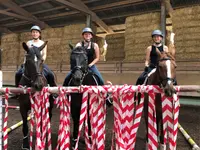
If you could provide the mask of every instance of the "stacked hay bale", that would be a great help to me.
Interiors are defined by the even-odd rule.
[[[82,39],[82,35],[81,37],[82,30],[85,26],[85,24],[77,24],[73,25],[69,25],[64,27],[63,30],[63,37],[61,43],[61,64],[65,65],[69,64],[70,53],[71,51],[69,47],[70,42],[74,47],[78,42],[80,42]]]
[[[200,59],[200,54],[199,50],[200,44],[200,25],[199,27],[200,21],[200,6],[193,6],[195,7],[190,7],[186,8],[176,9],[173,13],[172,21],[173,25],[173,29],[176,35],[175,36],[176,55],[176,59],[179,60],[189,60]]]
[[[161,28],[160,27],[160,13],[147,13],[149,14],[144,14],[135,16],[127,17],[126,21],[125,40],[125,60],[128,61],[144,61],[145,57],[145,52],[147,47],[152,44],[151,33],[153,30]]]
[[[24,33],[20,33],[19,36],[19,42],[20,48],[18,60],[18,65],[22,64],[24,61],[25,50],[23,48],[22,44],[23,42],[27,43],[27,41],[31,40],[31,33],[29,32],[22,32]]]
[[[57,65],[59,66],[61,62],[61,58],[62,58],[61,54],[62,44],[61,46],[62,39],[64,35],[63,33],[64,29],[62,28],[49,28],[42,31],[42,40],[47,41],[48,41],[47,48],[47,56],[46,61],[45,63],[49,65]]]
[[[15,65],[19,62],[17,60],[19,56],[18,57],[20,48],[19,42],[19,38],[18,34],[6,34],[8,35],[3,35],[1,39],[1,48],[3,49],[2,54],[2,65]]]
[[[106,41],[108,45],[107,50],[106,57],[106,61],[120,61],[124,60],[124,55],[125,57],[124,50],[124,46],[125,40],[124,33],[120,33],[116,34],[111,34],[106,36]]]
[[[100,61],[103,61],[104,60],[104,56],[106,53],[103,47],[105,42],[105,38],[96,36],[95,38],[95,42],[98,44],[100,51]]]

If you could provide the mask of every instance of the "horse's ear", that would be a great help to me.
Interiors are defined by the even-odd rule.
[[[42,50],[43,50],[46,45],[47,45],[48,41],[45,41],[44,44],[39,47],[40,52]]]
[[[24,42],[23,41],[22,45],[24,49],[24,50],[28,52],[29,50],[29,49],[26,43]]]
[[[73,47],[71,43],[70,42],[69,46],[72,51],[73,49]]]

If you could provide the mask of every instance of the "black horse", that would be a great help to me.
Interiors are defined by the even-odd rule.
[[[42,46],[38,47],[32,46],[34,47],[29,48],[25,43],[22,44],[24,49],[27,53],[26,54],[26,60],[24,66],[24,74],[23,74],[19,84],[23,86],[24,87],[31,87],[36,91],[41,91],[43,87],[47,85],[47,81],[43,74],[42,75],[43,68],[43,64],[42,57],[40,51],[46,46],[47,42],[45,42]],[[20,94],[19,97],[20,111],[23,121],[23,127],[22,129],[24,137],[23,140],[22,149],[26,149],[27,150],[31,147],[29,146],[28,133],[28,126],[27,122],[28,112],[31,108],[31,102],[30,104],[29,94]],[[50,103],[49,112],[50,119],[52,116],[53,100],[54,100],[52,96],[50,96],[49,99]]]
[[[100,85],[100,80],[97,75],[89,71],[88,64],[88,60],[86,51],[84,47],[77,47],[72,50],[70,59],[71,71],[71,77],[67,80],[64,81],[63,86],[71,86],[90,85]],[[71,113],[73,121],[73,134],[72,147],[76,146],[75,145],[78,134],[79,129],[79,125],[80,113],[82,101],[82,93],[75,93],[71,94]],[[89,133],[87,134],[91,135],[90,124],[90,122],[88,122]],[[72,45],[71,48],[73,48]]]

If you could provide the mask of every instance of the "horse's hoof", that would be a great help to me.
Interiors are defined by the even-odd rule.
[[[160,150],[166,150],[166,145],[164,144],[160,144]]]
[[[113,101],[111,97],[108,95],[108,97],[106,99],[106,104],[109,108],[110,107],[113,105]]]
[[[76,145],[77,139],[72,139],[71,149],[74,150]]]
[[[23,139],[22,150],[29,150],[30,148],[29,141],[28,137],[27,137]]]

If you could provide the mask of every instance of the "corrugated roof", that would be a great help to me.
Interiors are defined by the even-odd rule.
[[[52,27],[60,27],[68,24],[77,23],[82,23],[86,21],[86,15],[80,12],[75,9],[55,0],[8,0],[0,3],[0,32],[4,33],[8,31],[13,32],[19,32],[29,30],[30,26],[34,24],[40,23],[40,25],[42,21],[45,25]],[[102,20],[105,24],[107,26],[121,24],[125,24],[125,18],[132,15],[137,14],[148,12],[156,11],[160,11],[160,0],[81,0],[60,0],[58,1],[70,2],[76,6],[80,8],[85,9],[81,4],[81,3],[90,9],[89,10],[94,12],[98,18],[95,20]],[[171,2],[173,7],[176,8],[182,7],[188,5],[193,5],[200,4],[200,0],[173,0]],[[76,4],[77,1],[81,1],[81,2]],[[38,21],[33,22],[34,19]],[[28,13],[22,13],[26,11]],[[14,4],[19,6],[14,6]]]

